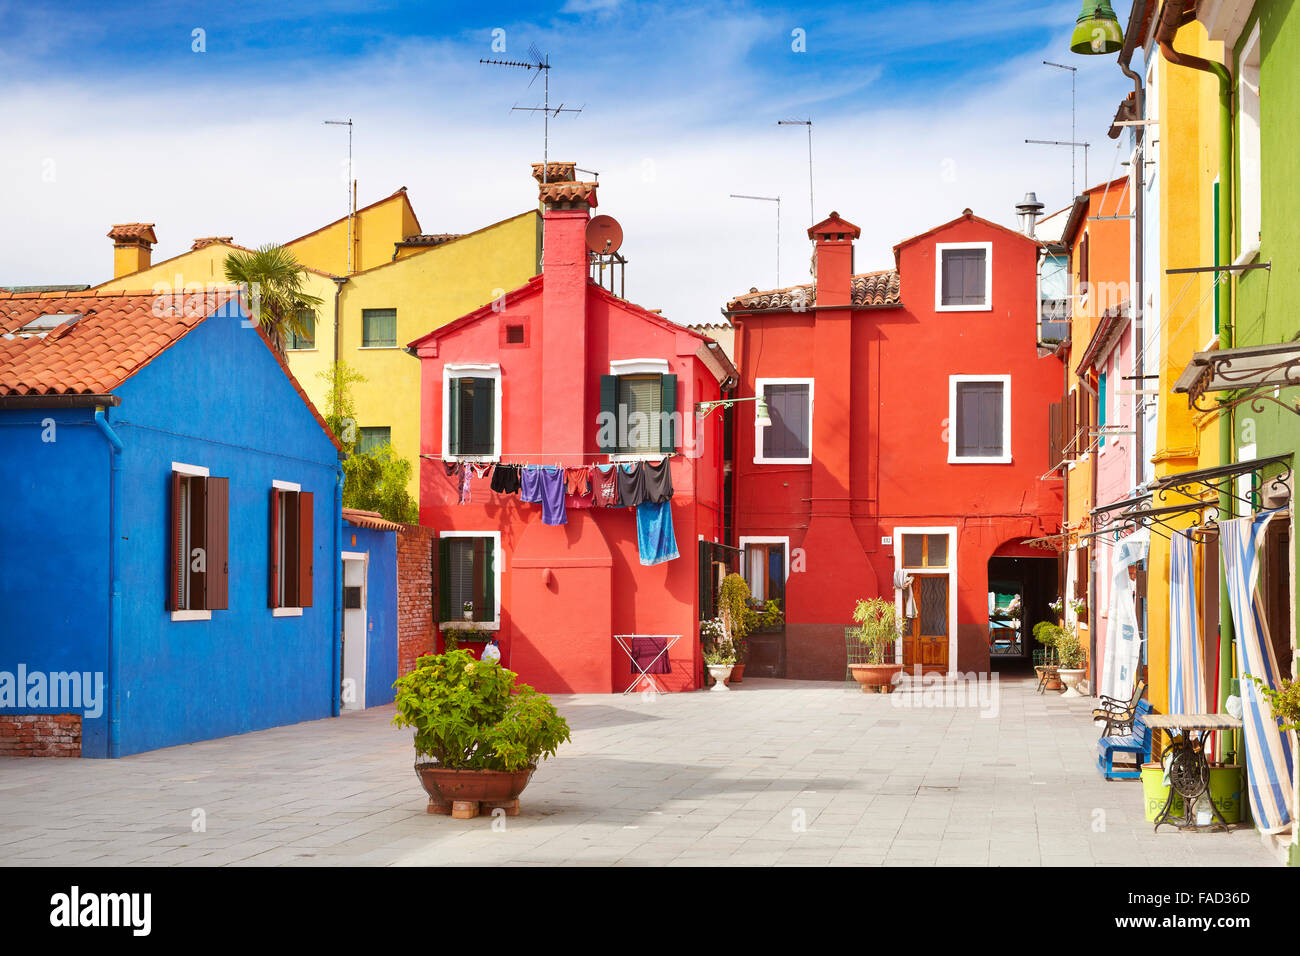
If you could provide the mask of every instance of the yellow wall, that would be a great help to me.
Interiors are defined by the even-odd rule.
[[[420,448],[420,361],[404,352],[405,346],[418,337],[484,305],[503,292],[519,287],[538,272],[540,216],[533,210],[459,238],[351,276],[344,285],[339,304],[342,324],[339,358],[368,379],[353,388],[358,428],[388,426],[396,452],[413,463],[409,492],[418,499],[418,456]],[[323,403],[328,384],[318,374],[333,362],[332,298],[318,326],[315,352],[289,351],[289,365],[315,403]],[[397,309],[397,348],[362,348],[362,310],[370,308]]]
[[[358,210],[353,220],[353,240],[355,252],[353,268],[349,269],[348,254],[349,218],[345,217],[284,245],[304,264],[340,276],[373,268],[392,261],[396,243],[419,232],[420,226],[404,191],[399,190],[391,196]]]
[[[1160,231],[1159,260],[1161,315],[1147,317],[1147,328],[1159,322],[1161,336],[1156,447],[1152,455],[1156,477],[1218,465],[1217,416],[1191,413],[1185,396],[1171,394],[1172,386],[1194,353],[1208,347],[1214,336],[1213,273],[1166,276],[1167,269],[1211,265],[1214,260],[1214,213],[1213,184],[1218,172],[1218,84],[1213,75],[1171,64],[1159,56],[1159,153]],[[1152,534],[1148,565],[1148,674],[1152,704],[1159,711],[1168,712],[1169,542],[1159,534]],[[1178,32],[1174,48],[1222,63],[1222,44],[1209,41],[1202,25],[1194,22]]]

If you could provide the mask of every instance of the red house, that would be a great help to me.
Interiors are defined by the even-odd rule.
[[[846,660],[845,633],[856,599],[878,595],[905,598],[894,586],[896,571],[909,575],[914,608],[903,642],[904,663],[927,672],[987,671],[992,653],[1028,662],[1033,647],[1027,626],[1047,616],[1056,592],[1056,561],[1022,542],[1057,530],[1062,512],[1060,484],[1040,479],[1049,466],[1047,409],[1062,387],[1062,362],[1037,346],[1036,241],[964,211],[963,216],[895,246],[895,269],[854,274],[853,244],[861,229],[834,214],[808,231],[815,244],[815,285],[744,294],[725,308],[736,329],[734,360],[742,375],[737,397],[764,396],[772,424],[757,427],[755,402],[736,405],[734,521],[753,597],[781,599],[786,610],[785,633],[752,637],[749,674],[843,680]]]
[[[544,234],[543,271],[527,284],[413,342],[407,349],[421,359],[421,428],[420,521],[438,533],[438,616],[441,632],[472,628],[498,639],[502,662],[535,687],[548,692],[622,692],[634,679],[624,644],[678,637],[666,656],[670,672],[655,675],[664,690],[687,690],[699,686],[703,675],[699,639],[701,555],[723,536],[723,452],[721,412],[696,417],[697,404],[717,400],[736,383],[735,368],[712,340],[616,296],[592,279],[598,256],[589,250],[590,210],[596,206],[596,184],[576,181],[574,163],[551,163],[540,189]],[[648,564],[638,541],[638,507],[580,507],[581,500],[566,496],[566,523],[544,523],[544,506],[491,489],[490,465],[573,469],[612,465],[666,462],[671,478],[670,514],[678,558]],[[466,465],[472,468],[464,504],[461,483]]]

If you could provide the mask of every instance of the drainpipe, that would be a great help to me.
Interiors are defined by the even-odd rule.
[[[1176,51],[1172,46],[1178,29],[1195,19],[1195,5],[1183,0],[1168,0],[1162,9],[1157,32],[1157,41],[1166,59],[1172,63],[1212,74],[1219,82],[1219,156],[1218,245],[1221,256],[1228,255],[1231,248],[1231,223],[1233,188],[1232,167],[1232,77],[1226,65]],[[1220,677],[1218,707],[1222,711],[1229,693],[1232,670],[1233,626],[1225,576],[1220,575]],[[1233,335],[1231,317],[1231,286],[1225,280],[1215,289],[1220,319],[1219,349],[1233,348]],[[1232,419],[1228,412],[1221,412],[1218,420],[1220,464],[1230,464],[1233,458]],[[1225,490],[1220,493],[1218,505],[1220,516],[1234,516],[1232,496]],[[1229,733],[1228,738],[1230,750],[1236,752],[1236,733]]]
[[[108,758],[119,757],[120,743],[120,713],[117,705],[121,628],[121,588],[118,544],[121,525],[121,458],[123,443],[107,421],[104,406],[95,406],[94,421],[111,446],[110,502],[108,567],[110,587],[108,666],[108,692],[105,703],[108,719]]]
[[[342,622],[342,560],[341,556],[342,524],[341,514],[344,479],[344,473],[341,461],[336,465],[336,481],[334,495],[334,508],[331,516],[333,528],[333,552],[329,563],[333,573],[333,626],[331,674],[332,679],[331,706],[331,715],[338,717],[341,712]]]

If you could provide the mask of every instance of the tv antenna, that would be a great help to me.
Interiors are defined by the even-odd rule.
[[[1085,186],[1088,179],[1087,167],[1089,143],[1077,141],[1077,121],[1076,90],[1077,68],[1049,61],[1042,61],[1043,65],[1071,72],[1072,113],[1071,141],[1052,141],[1032,139],[1025,139],[1026,144],[1033,144],[1071,147],[1071,203],[1078,195],[1077,189],[1075,153],[1076,147],[1084,147],[1084,164]]]
[[[348,130],[348,155],[347,174],[345,181],[348,197],[347,205],[348,211],[348,271],[350,275],[353,271],[354,241],[354,224],[356,196],[353,174],[353,122],[350,118],[346,120],[329,120],[323,121],[323,125],[347,126]]]
[[[802,125],[807,127],[808,146],[810,219],[810,225],[814,225],[817,221],[814,209],[813,170],[812,137],[813,122],[810,118],[801,120],[793,119],[781,120],[776,123],[781,126],[790,125]]]
[[[780,288],[780,211],[781,197],[768,197],[740,194],[729,194],[729,198],[736,198],[752,200],[768,201],[776,203],[776,288]]]
[[[549,119],[553,116],[557,117],[562,113],[580,113],[582,108],[567,108],[562,103],[556,108],[549,107],[549,71],[551,67],[548,54],[542,54],[534,44],[529,44],[529,61],[480,59],[480,64],[519,68],[535,72],[529,86],[534,82],[539,74],[544,77],[544,107],[526,107],[512,106],[512,111],[531,112],[542,112],[544,120],[544,154],[542,183],[546,184],[548,175]]]

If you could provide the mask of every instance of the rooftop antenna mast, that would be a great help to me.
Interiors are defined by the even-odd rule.
[[[778,121],[776,125],[802,125],[807,127],[808,145],[810,216],[810,225],[816,225],[813,182],[812,121],[810,118],[802,120],[791,119]]]
[[[1070,72],[1072,87],[1072,125],[1070,141],[1052,141],[1033,139],[1026,139],[1025,143],[1032,144],[1062,146],[1067,145],[1071,147],[1071,202],[1078,196],[1077,190],[1075,152],[1077,147],[1082,147],[1084,151],[1084,163],[1085,185],[1088,179],[1088,155],[1089,143],[1077,141],[1077,121],[1076,90],[1077,68],[1049,61],[1041,61],[1045,65]]]
[[[348,195],[347,207],[348,211],[348,271],[350,275],[354,270],[354,249],[355,185],[353,177],[353,122],[350,118],[346,120],[329,120],[323,121],[323,125],[347,126],[348,130],[348,157],[346,183]]]
[[[776,288],[781,288],[780,277],[780,211],[781,197],[768,197],[740,194],[729,194],[729,198],[736,198],[752,200],[769,201],[776,203]]]
[[[520,68],[535,72],[529,86],[535,81],[538,74],[544,77],[544,107],[524,107],[512,106],[512,111],[533,112],[542,112],[544,119],[544,130],[543,185],[548,181],[549,119],[562,113],[580,113],[582,108],[566,108],[561,104],[553,110],[549,105],[549,71],[551,67],[548,54],[542,54],[534,44],[529,45],[529,61],[480,59],[480,64]]]

